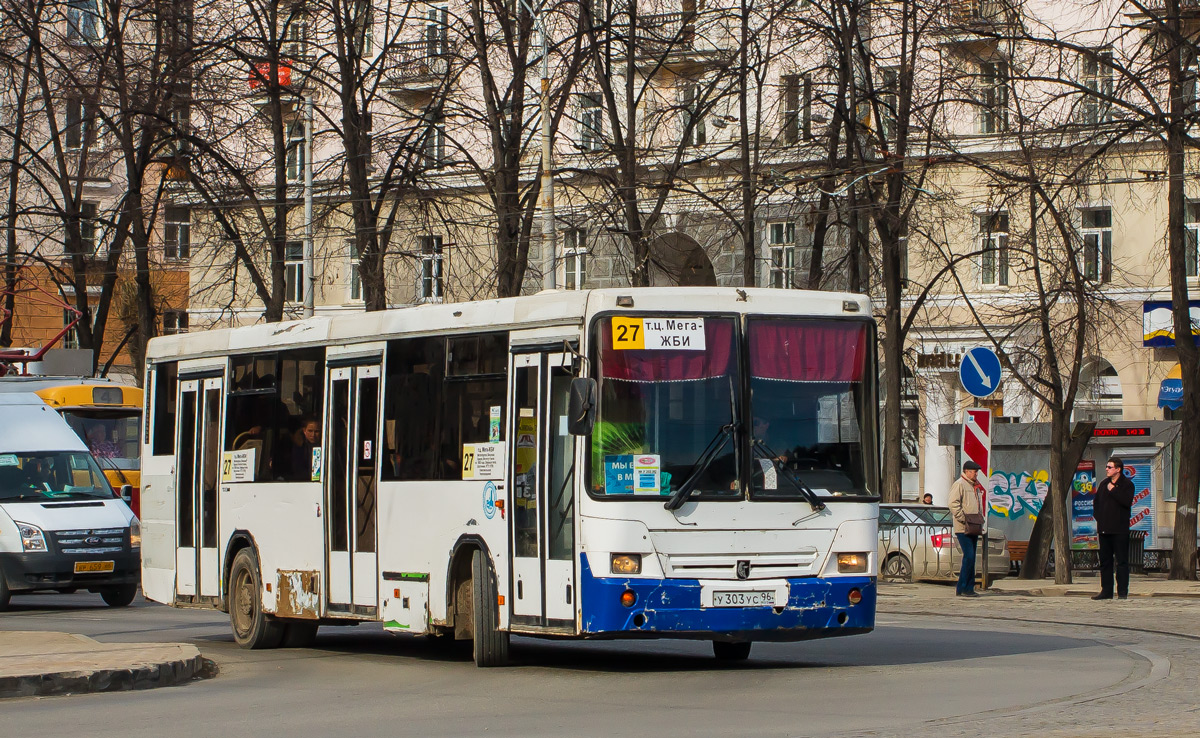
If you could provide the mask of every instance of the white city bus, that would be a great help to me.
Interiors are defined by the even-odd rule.
[[[643,288],[544,293],[528,297],[419,307],[155,338],[149,345],[143,458],[143,588],[146,598],[180,607],[210,607],[228,611],[237,643],[252,649],[311,643],[318,626],[380,620],[389,631],[472,639],[478,665],[504,663],[510,634],[586,638],[682,638],[711,640],[718,658],[746,658],[752,641],[788,641],[867,632],[874,627],[877,560],[878,444],[874,323],[865,297],[844,294],[731,288]]]

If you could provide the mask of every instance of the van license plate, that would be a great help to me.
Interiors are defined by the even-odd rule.
[[[775,591],[713,591],[713,607],[746,607],[775,606]]]
[[[113,561],[93,561],[89,562],[76,562],[74,565],[74,573],[106,573],[114,571],[115,566]]]

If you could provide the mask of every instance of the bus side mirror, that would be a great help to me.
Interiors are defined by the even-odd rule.
[[[133,486],[129,484],[124,484],[120,486],[119,496],[127,505],[132,503]]]
[[[591,432],[595,419],[597,392],[597,384],[595,378],[576,378],[571,381],[569,404],[568,429],[570,434],[577,436],[586,435]]]

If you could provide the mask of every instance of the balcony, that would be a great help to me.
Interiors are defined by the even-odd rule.
[[[1005,27],[1015,24],[1018,15],[1017,0],[952,0],[947,9],[951,25],[960,28],[972,28],[981,29]]]
[[[435,38],[400,43],[393,45],[394,61],[390,76],[393,86],[410,91],[430,91],[436,89],[449,72],[450,53],[445,39]]]
[[[731,57],[732,49],[722,49],[713,39],[721,35],[723,29],[717,23],[711,22],[712,15],[692,10],[686,10],[679,12],[638,15],[636,23],[636,54],[639,67],[667,68],[677,72],[693,67],[702,67],[719,63]],[[614,20],[614,49],[619,55],[627,42],[628,16],[623,29],[620,20]]]

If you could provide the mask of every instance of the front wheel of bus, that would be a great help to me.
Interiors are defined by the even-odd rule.
[[[475,664],[480,667],[501,666],[506,665],[508,658],[509,634],[499,630],[499,610],[495,579],[484,551],[474,550],[472,561],[472,599],[473,653]]]
[[[270,618],[262,609],[260,576],[256,557],[251,548],[244,548],[236,554],[230,571],[229,612],[234,638],[240,647],[252,649],[274,648],[279,646],[285,634],[284,626]]]
[[[751,642],[735,642],[713,641],[713,646],[714,654],[717,659],[730,661],[747,659],[751,651]]]

